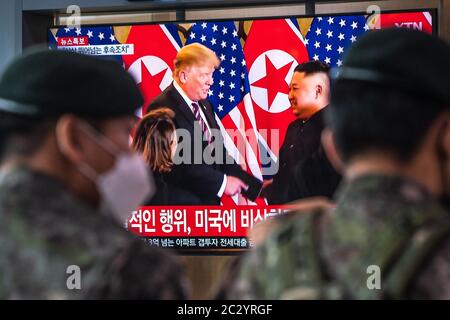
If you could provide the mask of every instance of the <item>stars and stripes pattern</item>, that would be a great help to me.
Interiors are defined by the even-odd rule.
[[[221,119],[229,113],[243,98],[249,91],[248,76],[243,52],[234,23],[230,22],[200,22],[193,25],[190,30],[186,44],[198,42],[206,46],[215,51],[220,61],[220,65],[213,75],[214,82],[208,94],[208,99],[212,104],[217,115]]]
[[[330,67],[337,67],[341,66],[344,52],[351,44],[357,40],[359,36],[369,30],[369,27],[366,23],[366,18],[362,15],[356,16],[328,16],[318,17],[313,20],[306,37],[306,44],[309,54],[310,60],[322,61],[330,65]]]
[[[213,75],[214,82],[209,91],[208,98],[213,107],[224,137],[225,145],[228,151],[241,166],[256,177],[262,180],[261,166],[259,158],[259,151],[254,114],[246,111],[253,108],[250,97],[250,88],[245,57],[234,22],[198,22],[193,24],[189,30],[186,44],[197,42],[202,44],[213,50],[220,60],[220,65]]]
[[[56,34],[56,38],[54,38],[54,43],[57,43],[57,37],[80,37],[84,36],[88,37],[88,45],[106,45],[117,44],[119,43],[116,38],[112,26],[107,26],[101,27],[97,26],[95,27],[90,27],[72,28],[64,27],[58,28]]]
[[[75,28],[61,27],[57,29],[54,36],[49,29],[49,43],[50,47],[56,48],[58,45],[58,37],[87,37],[88,41],[85,45],[112,45],[119,44],[119,42],[114,34],[114,30],[112,26],[90,26],[88,27]],[[122,63],[122,57],[119,55],[103,55],[99,58],[109,59]]]

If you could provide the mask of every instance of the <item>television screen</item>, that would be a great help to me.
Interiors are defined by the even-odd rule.
[[[268,179],[276,173],[278,153],[288,126],[295,119],[288,98],[289,84],[295,67],[300,63],[310,60],[321,60],[336,69],[340,66],[346,51],[361,35],[375,28],[397,27],[414,28],[430,33],[436,33],[435,10],[387,12],[379,14],[353,14],[235,20],[177,22],[145,24],[83,26],[79,28],[53,27],[48,30],[49,45],[60,50],[68,50],[114,60],[121,64],[134,78],[146,101],[137,116],[141,118],[148,104],[172,82],[173,62],[178,51],[183,45],[198,42],[214,50],[221,63],[213,75],[214,82],[208,93],[208,98],[212,105],[229,153],[246,171],[261,180]],[[268,206],[265,199],[257,198],[254,202],[239,196],[232,197],[223,196],[221,207],[143,207],[133,213],[127,227],[130,231],[142,236],[149,245],[190,250],[242,250],[252,246],[252,239],[247,239],[247,231],[257,222],[284,212],[284,208]]]

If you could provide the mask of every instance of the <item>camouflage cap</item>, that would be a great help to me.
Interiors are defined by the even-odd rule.
[[[91,117],[111,117],[134,114],[135,110],[142,105],[143,99],[133,79],[119,64],[115,62],[70,52],[35,48],[15,59],[6,69],[0,79],[0,111],[17,115],[47,117],[56,116],[67,113]]]
[[[445,41],[424,32],[401,28],[391,28],[369,32],[362,36],[348,51],[344,58],[342,67],[333,71],[331,76],[334,81],[344,80],[366,81],[397,88],[415,96],[419,95],[443,103],[448,107],[450,103],[450,92],[449,88],[450,78],[450,47]]]

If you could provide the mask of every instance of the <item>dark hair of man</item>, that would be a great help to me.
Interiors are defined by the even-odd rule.
[[[172,120],[174,116],[174,112],[168,108],[159,108],[151,111],[142,118],[135,131],[132,145],[134,150],[142,154],[145,159],[152,170],[156,172],[170,172],[173,164],[171,153],[172,138],[175,130],[175,126]]]
[[[39,149],[50,131],[54,128],[56,121],[55,119],[45,119],[33,117],[18,116],[10,113],[0,112],[0,160],[3,160],[7,156],[12,155],[29,156]]]
[[[50,117],[46,116],[31,116],[17,115],[10,113],[0,111],[0,161],[2,161],[6,158],[13,155],[18,156],[27,157],[31,156],[42,146],[50,132],[54,131],[59,116],[54,116]],[[101,125],[105,119],[93,118],[82,118],[101,133]]]
[[[328,75],[328,73],[330,69],[329,65],[323,62],[319,61],[308,61],[297,65],[293,72],[296,72],[305,73],[306,76],[312,75],[318,73],[324,73]]]
[[[411,158],[420,146],[428,130],[434,121],[443,110],[440,103],[385,85],[349,80],[341,80],[333,85],[331,96],[331,103],[326,113],[326,120],[328,125],[333,131],[336,144],[344,161],[348,161],[351,157],[373,150],[388,152],[400,161],[405,162]]]

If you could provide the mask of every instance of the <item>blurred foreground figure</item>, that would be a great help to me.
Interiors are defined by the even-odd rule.
[[[291,215],[259,246],[244,259],[230,298],[308,299],[450,299],[450,211],[447,205],[450,188],[450,46],[441,40],[421,32],[404,29],[390,29],[367,33],[349,51],[341,68],[333,76],[331,102],[327,116],[328,127],[321,136],[329,159],[336,167],[340,167],[345,178],[337,193],[337,205],[335,210],[315,209],[300,215]]]
[[[134,121],[134,112],[142,103],[142,98],[133,80],[118,64],[86,56],[61,51],[33,50],[12,62],[0,79],[0,298],[15,299],[74,299],[93,298],[174,299],[187,297],[182,270],[174,257],[165,252],[150,248],[127,232],[123,226],[130,213],[153,193],[145,162],[129,149],[129,134]]]

